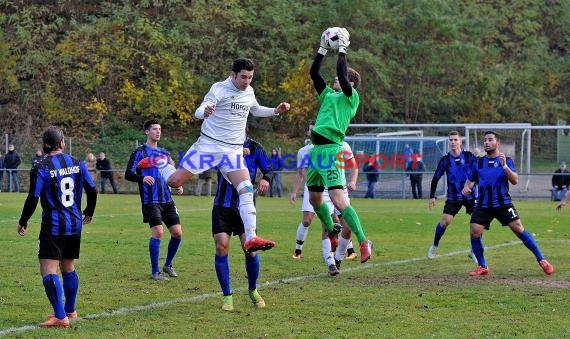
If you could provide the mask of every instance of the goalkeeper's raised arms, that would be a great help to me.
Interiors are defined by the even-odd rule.
[[[329,49],[326,39],[326,31],[321,34],[320,45],[319,50],[318,48],[318,53],[324,55],[328,52],[328,47]]]
[[[350,39],[350,34],[346,28],[340,28],[337,34],[338,36],[338,46],[339,53],[345,53],[346,55],[347,49],[347,48],[350,44],[349,37]]]

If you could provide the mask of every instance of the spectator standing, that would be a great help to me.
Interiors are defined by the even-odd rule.
[[[8,177],[7,192],[19,192],[19,187],[18,172],[17,170],[21,163],[21,158],[15,149],[15,147],[13,144],[9,144],[8,148],[8,152],[4,159],[4,165],[8,173]]]
[[[414,164],[413,160],[408,163],[406,170],[409,174],[412,191],[413,197],[415,199],[422,199],[422,186],[423,172],[426,171],[421,157],[418,157]]]
[[[32,167],[37,162],[41,161],[41,160],[44,156],[43,151],[39,149],[37,149],[35,154],[34,155],[31,159],[31,163]]]
[[[483,155],[480,148],[477,147],[473,149],[472,154],[477,158],[481,158]]]
[[[378,165],[374,159],[375,158],[371,158],[370,161],[363,166],[363,172],[366,174],[366,178],[368,183],[367,187],[367,191],[364,198],[368,198],[375,199],[375,192],[380,175]]]
[[[269,196],[273,197],[274,190],[278,197],[282,196],[281,173],[283,166],[282,161],[279,150],[276,148],[272,148],[271,162],[273,175],[273,178],[270,185]]]
[[[570,172],[567,168],[567,165],[565,161],[561,161],[559,168],[553,173],[555,173],[552,177],[552,201],[559,201],[563,200],[569,188],[570,182]]]
[[[405,169],[409,168],[408,167],[412,162],[412,156],[414,153],[414,151],[412,147],[407,143],[404,146],[403,154],[405,163]]]
[[[203,186],[206,185],[206,196],[211,196],[212,186],[212,169],[208,169],[198,175],[198,179],[195,193],[197,196],[201,196]]]
[[[4,156],[3,158],[1,151],[0,153],[0,193],[2,190],[2,184],[4,173]]]
[[[84,161],[89,173],[93,180],[95,182],[97,178],[97,174],[96,165],[97,161],[93,153],[87,153],[86,157]]]
[[[100,171],[101,183],[101,194],[105,194],[105,189],[107,178],[109,181],[115,194],[119,193],[118,192],[117,188],[114,182],[114,176],[112,170],[111,162],[106,158],[105,152],[100,152],[99,157],[96,162],[96,170]]]

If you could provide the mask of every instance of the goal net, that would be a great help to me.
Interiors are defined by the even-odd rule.
[[[448,136],[450,131],[457,130],[463,137],[463,149],[474,151],[477,147],[484,154],[483,140],[485,131],[493,130],[501,136],[501,151],[514,160],[519,177],[519,183],[515,189],[522,192],[528,190],[530,178],[531,131],[530,124],[441,124],[437,125],[417,124],[406,125],[394,124],[352,124],[345,140],[350,144],[362,169],[363,161],[359,159],[359,155],[378,155],[381,169],[381,175],[377,190],[380,197],[389,198],[409,198],[411,194],[409,178],[405,170],[397,160],[404,154],[407,145],[412,149],[414,154],[421,155],[425,168],[422,180],[423,198],[428,198],[433,174],[437,167],[439,159],[449,151]],[[446,181],[443,177],[439,182],[436,192],[437,197],[445,195],[446,187]],[[366,189],[365,175],[363,175],[358,189]]]

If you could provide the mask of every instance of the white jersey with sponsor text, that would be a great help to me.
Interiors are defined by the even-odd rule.
[[[201,134],[207,137],[213,141],[220,144],[243,145],[246,136],[245,132],[249,111],[255,116],[260,106],[256,99],[253,88],[249,86],[243,91],[236,88],[232,82],[231,77],[229,77],[225,80],[213,84],[204,99],[200,107],[205,106],[212,103],[216,105],[214,113],[204,120],[201,126]]]

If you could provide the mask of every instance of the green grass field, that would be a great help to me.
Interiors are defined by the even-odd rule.
[[[344,262],[339,277],[329,277],[321,255],[320,228],[316,221],[305,244],[302,261],[293,261],[290,257],[294,248],[296,231],[300,218],[299,205],[291,207],[286,199],[258,198],[258,233],[277,242],[275,249],[261,254],[261,275],[258,288],[267,303],[266,309],[253,309],[248,297],[243,256],[235,237],[230,254],[235,311],[229,314],[221,310],[221,297],[213,266],[214,247],[210,231],[211,198],[176,197],[185,233],[183,242],[174,264],[180,277],[166,282],[151,281],[149,277],[148,241],[150,232],[141,219],[139,197],[134,195],[100,195],[94,222],[84,228],[81,256],[77,263],[80,286],[77,308],[80,316],[71,329],[40,329],[36,327],[52,311],[43,290],[36,257],[40,212],[39,205],[24,239],[16,234],[16,226],[26,194],[0,193],[0,225],[5,235],[1,238],[0,283],[0,336],[51,338],[69,337],[92,338],[127,337],[254,337],[417,338],[496,337],[557,338],[570,337],[570,208],[556,213],[554,203],[547,201],[515,202],[525,227],[534,234],[543,252],[556,267],[553,276],[545,276],[533,256],[510,231],[494,222],[484,237],[486,256],[491,272],[490,276],[471,278],[466,274],[475,267],[466,255],[469,249],[468,218],[463,214],[458,215],[440,243],[439,257],[427,261],[425,254],[432,240],[434,227],[441,215],[443,200],[430,212],[426,200],[353,200],[369,238],[375,242],[374,257],[369,263]],[[166,252],[167,235],[161,249],[161,266]]]

